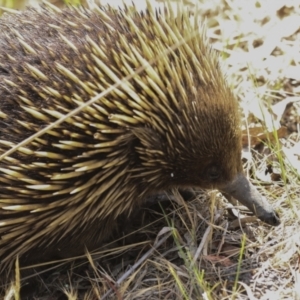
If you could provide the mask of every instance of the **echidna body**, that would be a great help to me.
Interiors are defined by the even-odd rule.
[[[210,49],[201,33],[201,26],[196,18],[192,22],[182,7],[176,16],[167,10],[163,13],[153,11],[150,6],[144,14],[133,9],[117,10],[109,8],[96,7],[93,11],[77,9],[55,10],[44,8],[38,11],[30,9],[22,13],[5,15],[0,21],[0,155],[0,256],[2,269],[12,263],[17,256],[26,263],[84,253],[85,249],[92,250],[99,246],[110,233],[117,217],[121,215],[129,215],[148,195],[174,187],[192,187],[217,188],[234,196],[256,213],[259,218],[272,225],[279,223],[276,213],[242,174],[240,121],[237,101],[228,86],[220,69],[217,54]],[[65,115],[151,61],[144,71],[120,85],[110,93],[57,126],[8,155],[3,154],[24,140]]]

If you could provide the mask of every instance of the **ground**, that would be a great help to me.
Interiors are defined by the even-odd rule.
[[[135,218],[131,228],[125,229],[128,237],[100,251],[82,262],[57,268],[46,276],[39,274],[40,284],[33,289],[35,299],[216,299],[300,299],[299,266],[299,229],[300,138],[299,134],[300,108],[300,52],[300,1],[281,1],[263,0],[257,1],[235,0],[184,1],[193,14],[197,3],[207,27],[207,35],[214,49],[220,52],[225,73],[241,104],[243,120],[243,159],[246,172],[251,180],[270,201],[279,213],[282,222],[279,227],[273,228],[249,216],[246,210],[238,210],[216,191],[207,192],[199,191],[193,200],[184,203],[177,194],[177,202],[146,208]],[[18,299],[19,280],[7,289],[6,299]],[[0,5],[13,5],[13,1],[5,3],[1,0]],[[125,273],[135,266],[132,273]],[[22,6],[22,1],[16,1],[18,5]]]

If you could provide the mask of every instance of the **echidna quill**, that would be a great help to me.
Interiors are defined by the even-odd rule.
[[[163,12],[155,11],[148,5],[148,10],[142,14],[135,9],[114,10],[108,7],[97,7],[92,10],[72,8],[61,10],[45,7],[40,10],[29,9],[22,13],[6,14],[0,21],[0,156],[0,255],[2,271],[18,257],[25,263],[74,255],[84,254],[85,249],[92,250],[99,246],[109,235],[119,215],[127,216],[142,203],[147,196],[174,187],[199,187],[219,190],[231,195],[249,208],[261,220],[271,225],[279,225],[279,218],[273,209],[243,174],[241,160],[241,142],[240,119],[237,100],[228,86],[219,66],[218,55],[207,45],[197,18],[192,21],[183,7],[176,14],[167,9]],[[7,155],[10,149],[89,100],[137,70],[141,66],[148,66],[130,80],[121,84],[110,93],[50,130]],[[151,66],[146,64],[150,61],[155,61]]]

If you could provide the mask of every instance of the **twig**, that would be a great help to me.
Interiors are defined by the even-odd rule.
[[[162,239],[158,240],[158,237],[166,232],[166,228],[163,228],[157,236],[156,240],[154,243],[153,247],[146,252],[134,265],[117,280],[115,284],[117,287],[135,271],[150,255],[166,241],[172,233],[171,228],[169,228],[169,233],[165,235]],[[112,292],[114,290],[110,289],[102,296],[101,300],[103,300],[107,298]]]

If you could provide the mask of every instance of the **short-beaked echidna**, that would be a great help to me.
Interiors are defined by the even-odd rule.
[[[228,86],[220,68],[217,54],[206,43],[197,16],[192,20],[184,9],[179,7],[177,14],[170,11],[170,7],[162,12],[152,10],[148,3],[148,10],[142,13],[132,9],[117,10],[107,7],[96,7],[92,10],[71,8],[63,10],[44,8],[39,10],[29,9],[22,13],[6,14],[0,21],[0,216],[0,256],[2,269],[10,265],[17,256],[23,261],[28,262],[85,253],[85,249],[94,250],[109,235],[118,216],[129,215],[149,195],[175,187],[189,187],[216,188],[231,195],[244,204],[262,220],[271,225],[279,225],[279,220],[273,209],[244,176],[242,171],[240,119],[237,100]],[[81,105],[130,74],[134,74],[140,66],[145,66],[144,70],[96,102],[8,155],[5,152]]]

